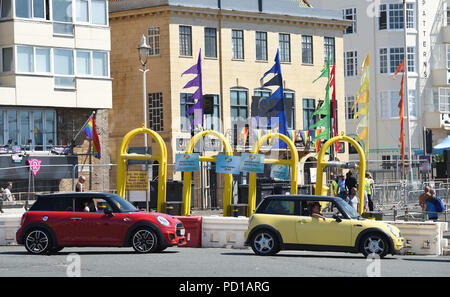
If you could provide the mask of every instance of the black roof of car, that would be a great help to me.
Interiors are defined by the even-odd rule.
[[[270,195],[263,198],[264,199],[284,199],[293,200],[291,199],[300,200],[309,200],[309,201],[313,200],[324,201],[324,200],[333,201],[342,200],[342,198],[338,197],[325,196],[305,195]]]
[[[117,196],[116,194],[101,192],[63,192],[65,193],[60,193],[40,194],[36,194],[36,199],[43,198],[65,198],[69,197],[74,198],[83,198],[100,197],[104,197]]]

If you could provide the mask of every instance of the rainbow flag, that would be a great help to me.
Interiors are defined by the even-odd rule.
[[[101,150],[100,143],[95,123],[93,116],[92,115],[90,119],[84,128],[83,133],[89,137],[92,141],[92,147],[94,156],[99,159],[101,158]]]
[[[238,136],[238,141],[239,141],[241,145],[245,145],[247,141],[248,133],[248,127],[243,127],[240,132]]]

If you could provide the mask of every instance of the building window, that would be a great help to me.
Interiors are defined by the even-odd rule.
[[[330,65],[334,65],[335,61],[335,38],[331,37],[324,37],[324,62],[327,63],[329,56],[330,58]]]
[[[243,31],[241,30],[232,30],[232,58],[235,59],[244,59],[244,40]]]
[[[344,29],[344,34],[352,34],[357,32],[356,20],[357,20],[356,8],[350,8],[348,9],[344,9],[343,12],[344,19],[354,21],[354,23],[349,27],[345,30]]]
[[[12,72],[13,70],[13,48],[11,47],[3,47],[5,48],[0,48],[0,71],[3,72]]]
[[[232,130],[237,126],[240,121],[247,121],[248,115],[248,90],[230,90],[230,115]]]
[[[398,48],[390,48],[390,71],[391,73],[395,73],[395,72],[398,67],[402,62],[404,58],[404,48],[402,47]]]
[[[302,63],[309,64],[313,64],[313,40],[312,36],[303,35],[302,38]]]
[[[288,91],[284,92],[284,100],[286,115],[287,129],[295,129],[295,96],[294,92],[293,92]]]
[[[205,28],[205,57],[208,57],[217,58],[217,35],[216,28]]]
[[[261,61],[267,61],[267,32],[256,32],[256,60]]]
[[[50,49],[48,48],[35,48],[35,67],[36,67],[35,71],[38,73],[49,73],[51,72],[50,65]]]
[[[91,0],[92,20],[92,24],[103,25],[107,25],[108,13],[106,9],[107,5],[106,4],[106,0]]]
[[[33,47],[31,46],[17,46],[17,71],[20,72],[33,72],[34,68],[33,61],[34,61],[33,52]]]
[[[358,106],[357,104],[353,110],[352,108],[355,102],[355,97],[353,96],[349,96],[345,98],[346,110],[346,119],[349,120],[353,120],[354,118],[355,113],[359,111]]]
[[[280,57],[280,62],[289,62],[291,61],[290,54],[290,34],[286,34],[280,33],[279,36]]]
[[[399,47],[397,48],[381,48],[379,51],[379,58],[380,62],[379,67],[379,74],[391,74],[395,73],[396,69],[402,62],[404,58],[404,47]],[[416,51],[415,47],[408,47],[407,50],[408,50],[407,61],[408,72],[416,72]]]
[[[404,19],[403,4],[381,4],[380,7],[379,26],[379,30],[397,30],[404,29]],[[407,21],[407,29],[414,29],[416,26],[415,7],[415,3],[407,3],[406,9]]]
[[[438,91],[438,109],[437,111],[445,113],[449,113],[450,111],[450,88],[439,88]]]
[[[408,72],[416,72],[416,51],[415,47],[408,47],[407,49],[408,53],[407,56]]]
[[[87,0],[76,0],[76,21],[79,22],[84,23],[88,23],[89,21],[89,1]]]
[[[160,28],[158,27],[150,27],[147,32],[148,34],[148,44],[150,47],[150,56],[155,56],[160,55]]]
[[[351,51],[349,52],[345,52],[344,55],[344,61],[345,59],[344,68],[344,73],[346,77],[358,76],[358,68],[357,51]]]
[[[219,95],[213,95],[213,114],[206,114],[205,117],[205,127],[207,130],[211,130],[220,131],[220,108]]]
[[[0,0],[0,18],[7,18],[11,16],[11,1],[13,0]]]
[[[49,16],[47,12],[48,4],[48,0],[15,0],[16,17],[23,18],[36,18],[45,19],[49,20]],[[9,4],[5,2],[6,6],[11,4],[8,0]],[[7,12],[9,13],[11,7],[9,7]],[[3,2],[2,5],[3,7]],[[3,17],[3,12],[2,15]]]
[[[399,110],[398,105],[401,98],[399,94],[398,90],[396,91],[386,91],[380,93],[380,119],[399,119]],[[409,90],[408,94],[409,108],[409,113],[411,117],[417,117],[417,107],[416,90]],[[407,112],[406,99],[404,105],[404,117],[408,117],[407,116],[406,110]]]
[[[196,103],[193,101],[189,101],[189,98],[194,94],[190,93],[181,93],[180,96],[180,113],[181,131],[185,132],[189,132],[190,130],[191,123],[194,119],[194,115],[192,114],[186,115],[186,111],[194,105]]]
[[[315,99],[311,99],[305,98],[303,100],[303,130],[309,130],[310,127],[315,124],[315,117],[314,119],[313,114],[315,111]]]
[[[403,8],[403,4],[389,4],[389,19],[388,17],[389,23],[389,29],[393,30],[398,29],[403,29],[404,27],[404,19]]]
[[[80,75],[91,75],[91,55],[89,51],[78,51],[76,52],[76,56],[77,74]]]
[[[39,110],[17,109],[0,109],[0,144],[5,144],[9,142],[13,145],[24,146],[32,145],[34,147],[28,149],[37,151],[48,150],[56,144],[56,112],[53,110]]]
[[[58,49],[54,49],[54,57],[53,61],[55,75],[59,75],[55,79],[55,85],[61,87],[75,87],[75,82],[73,77],[74,73],[73,64],[74,66],[73,59],[73,50]]]
[[[192,28],[189,26],[181,26],[179,27],[180,49],[180,55],[183,56],[192,56]]]
[[[148,111],[149,113],[149,120],[148,125],[149,129],[153,130],[157,132],[162,132],[164,128],[163,121],[163,98],[162,93],[152,93],[148,94],[149,98],[148,97],[149,107]]]
[[[380,63],[379,70],[380,74],[384,74],[388,73],[388,56],[387,52],[388,52],[387,48],[381,48],[379,52]]]

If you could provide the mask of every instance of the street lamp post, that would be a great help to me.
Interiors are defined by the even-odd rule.
[[[140,44],[138,47],[139,58],[142,68],[138,70],[143,73],[143,101],[144,123],[144,128],[147,128],[147,100],[146,79],[146,74],[149,70],[146,67],[147,61],[150,54],[150,46],[146,44],[146,39],[145,35],[142,35]],[[146,210],[149,211],[149,180],[147,180],[146,201]],[[147,135],[148,134],[144,133],[144,146],[145,154],[147,154]],[[148,174],[148,164],[146,159],[145,164],[145,170]]]

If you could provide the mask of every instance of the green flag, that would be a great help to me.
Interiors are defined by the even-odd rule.
[[[325,116],[309,128],[312,129],[319,127],[323,127],[324,128],[320,134],[314,137],[314,142],[318,140],[328,140],[330,137],[330,94],[329,96],[330,88],[330,55],[319,77],[312,82],[314,83],[321,78],[328,78],[328,82],[326,86],[326,90],[325,99],[322,105],[318,110],[314,112],[312,116],[320,115]]]

